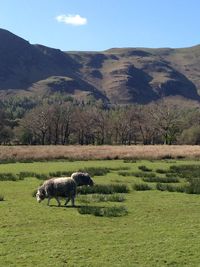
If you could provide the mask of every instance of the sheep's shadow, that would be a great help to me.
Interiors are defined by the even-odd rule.
[[[62,208],[75,208],[78,206],[64,205],[60,205],[60,206],[56,204],[51,204],[47,206],[49,207]]]
[[[101,206],[87,205],[77,205],[73,206],[69,205],[62,205],[58,206],[57,204],[51,204],[47,207],[61,208],[65,208],[67,209],[71,208],[69,209],[74,208],[74,209],[85,208],[97,208],[95,207],[101,208],[105,208],[105,206]]]

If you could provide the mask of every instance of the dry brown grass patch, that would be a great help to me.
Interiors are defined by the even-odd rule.
[[[140,145],[134,146],[106,146],[108,145],[100,146],[81,146],[77,145],[73,146],[72,145],[68,146],[0,146],[0,161],[7,160],[43,160],[60,159],[79,160],[102,159],[161,159],[180,158],[184,157],[189,158],[200,158],[200,146],[167,146],[163,145],[145,146]]]

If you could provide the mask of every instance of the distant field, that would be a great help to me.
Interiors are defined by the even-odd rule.
[[[196,175],[200,170],[200,162],[196,160],[121,160],[63,161],[55,161],[24,163],[0,164],[0,174],[9,173],[17,175],[21,172],[27,172],[27,178],[20,181],[0,181],[0,195],[5,200],[0,202],[0,266],[4,267],[11,266],[18,267],[27,266],[70,267],[79,266],[84,267],[117,266],[121,267],[182,266],[192,267],[199,266],[200,258],[199,252],[200,236],[200,195],[157,190],[156,183],[152,179],[159,179],[159,184],[166,185],[166,177],[173,188],[187,186],[188,183],[183,174],[172,173],[173,166],[186,170],[195,165]],[[32,173],[47,174],[51,172],[66,171],[72,172],[79,169],[87,169],[94,172],[93,178],[96,184],[107,186],[111,184],[118,185],[125,184],[129,189],[129,193],[111,195],[79,195],[76,200],[77,208],[66,207],[57,207],[54,199],[48,208],[46,200],[39,204],[32,195],[34,190],[43,182],[33,177],[28,177]],[[101,213],[97,216],[80,214],[79,209],[85,207],[89,210],[95,208],[103,209],[121,207],[125,207],[129,213],[119,217],[108,216],[104,217]],[[144,189],[141,185],[148,185],[151,190],[139,191]],[[123,202],[114,202],[117,195],[119,195]],[[99,170],[108,171],[103,175],[97,175]],[[174,177],[179,180],[169,180]],[[137,190],[135,189],[134,185],[138,185]]]
[[[59,159],[82,160],[105,159],[129,159],[127,158],[136,159],[167,159],[174,158],[200,158],[200,146],[165,146],[167,145],[143,146],[138,145],[136,146],[82,146],[74,145],[76,146],[69,145],[71,146],[0,146],[0,160],[44,160]]]

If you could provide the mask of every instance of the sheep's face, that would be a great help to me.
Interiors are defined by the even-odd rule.
[[[94,182],[92,178],[90,177],[88,177],[88,184],[89,186],[93,186],[94,184]]]
[[[36,198],[38,203],[39,203],[43,200],[45,199],[45,194],[44,190],[39,190],[39,188],[36,194]]]
[[[84,185],[93,186],[94,185],[94,181],[93,180],[89,175],[88,173],[84,173],[82,177],[83,186]]]

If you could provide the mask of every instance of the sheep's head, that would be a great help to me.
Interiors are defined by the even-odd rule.
[[[36,198],[38,203],[39,203],[45,199],[45,193],[44,189],[41,189],[39,188],[36,194]]]
[[[72,180],[73,178],[74,180],[78,186],[86,185],[91,186],[95,185],[94,184],[94,181],[93,180],[89,175],[88,173],[76,172],[75,174],[74,172],[71,176]]]

